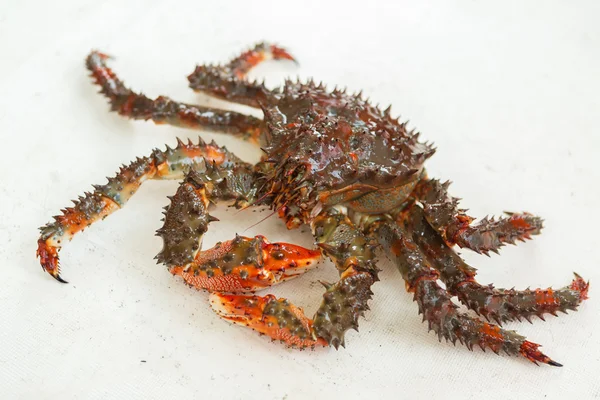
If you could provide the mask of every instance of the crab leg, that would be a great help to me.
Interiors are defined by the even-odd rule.
[[[349,328],[358,328],[358,319],[368,308],[367,303],[372,294],[370,287],[377,279],[377,269],[375,268],[373,246],[350,222],[346,216],[333,212],[319,215],[311,224],[318,244],[322,251],[333,260],[341,274],[340,280],[336,284],[323,283],[327,290],[323,296],[323,302],[312,320],[306,318],[301,310],[284,299],[277,299],[271,295],[266,297],[212,294],[210,303],[218,314],[231,322],[250,327],[277,340],[302,347],[319,345],[332,345],[337,348],[344,345],[344,334]]]
[[[416,244],[407,233],[403,232],[397,227],[389,223],[379,223],[375,230],[381,242],[395,261],[403,278],[405,279],[408,291],[414,293],[414,299],[419,307],[419,312],[428,323],[430,330],[434,330],[438,335],[439,340],[444,339],[453,343],[460,342],[465,345],[471,350],[476,344],[483,349],[490,348],[496,353],[503,351],[510,355],[520,355],[535,363],[540,362],[555,366],[562,366],[537,350],[539,345],[528,341],[522,336],[513,331],[509,331],[459,312],[456,305],[452,302],[450,294],[440,287],[436,282],[440,276],[439,272],[432,268]]]
[[[318,244],[326,255],[330,257],[340,273],[340,280],[334,284],[324,283],[326,290],[323,296],[323,300],[315,315],[314,322],[314,331],[316,336],[324,339],[337,349],[340,345],[344,346],[344,334],[350,328],[358,330],[358,319],[368,308],[367,302],[371,299],[372,294],[371,287],[378,279],[378,270],[375,265],[375,245],[357,229],[345,215],[330,210],[317,216],[311,224],[312,230]]]
[[[152,99],[140,93],[136,93],[127,87],[105,63],[109,56],[95,50],[86,58],[86,65],[98,85],[102,88],[100,92],[108,98],[111,104],[111,110],[117,112],[121,115],[136,120],[152,120],[158,124],[165,124],[196,129],[206,129],[236,135],[246,139],[257,141],[262,129],[262,120],[236,112],[216,109],[181,103],[162,96]]]
[[[540,289],[519,291],[512,289],[497,289],[491,286],[483,286],[475,281],[475,269],[468,265],[451,249],[446,244],[433,228],[427,223],[423,210],[416,206],[411,209],[407,223],[413,234],[413,239],[422,251],[428,260],[440,273],[440,277],[445,284],[449,294],[456,295],[462,303],[487,319],[492,319],[499,324],[505,321],[520,320],[524,318],[530,321],[531,317],[536,315],[543,320],[545,312],[556,316],[558,311],[565,312],[569,309],[574,310],[586,298],[589,284],[584,281],[579,275],[575,274],[576,277],[571,284],[560,289]]]
[[[321,252],[317,250],[309,250],[302,247],[286,243],[269,243],[262,235],[251,238],[236,235],[235,239],[219,243],[211,249],[197,252],[193,261],[184,265],[172,265],[168,268],[175,275],[181,276],[189,285],[198,289],[204,289],[214,292],[250,292],[268,287],[296,277],[313,268],[321,257]]]
[[[415,190],[415,195],[423,204],[426,217],[429,222],[442,236],[448,244],[468,248],[478,253],[488,254],[489,250],[497,253],[499,248],[508,243],[514,244],[516,240],[530,239],[531,235],[539,234],[543,226],[542,219],[527,213],[520,214],[516,213],[509,213],[508,216],[497,220],[485,218],[474,227],[470,224],[475,219],[465,214],[464,210],[458,209],[458,199],[450,196],[447,191],[450,182],[441,183],[437,180],[425,180],[420,183]]]
[[[265,96],[269,96],[270,92],[264,85],[257,82],[249,82],[245,80],[246,74],[255,66],[261,62],[269,59],[280,60],[286,59],[296,61],[285,49],[267,43],[260,43],[224,65],[205,65],[197,66],[193,73],[188,76],[190,86],[193,90],[206,93],[222,99],[255,107],[260,107],[259,100]]]
[[[320,255],[320,251],[314,251],[286,243],[269,243],[261,235],[253,239],[238,236],[233,240],[220,243],[211,250],[200,251],[203,235],[207,230],[208,224],[216,219],[207,213],[210,204],[219,200],[237,199],[237,206],[245,206],[255,197],[252,171],[247,167],[229,168],[207,164],[202,168],[195,168],[188,173],[174,196],[170,197],[171,203],[166,209],[164,223],[157,233],[163,240],[163,248],[157,256],[158,261],[167,265],[172,273],[183,276],[185,281],[199,289],[205,289],[221,291],[251,291],[270,286],[295,276],[313,266]]]
[[[256,44],[253,48],[246,51],[230,61],[225,67],[231,71],[238,79],[244,79],[247,73],[261,62],[272,59],[275,60],[289,60],[294,62],[298,62],[285,49],[273,44],[262,42]]]
[[[169,148],[163,151],[157,149],[148,157],[138,158],[127,166],[123,166],[116,176],[108,179],[107,183],[103,185],[95,185],[95,192],[87,193],[74,202],[74,206],[63,209],[62,214],[54,217],[55,221],[42,227],[37,252],[44,270],[61,282],[66,282],[60,277],[58,252],[63,245],[70,240],[77,232],[81,231],[95,222],[106,217],[126,204],[129,199],[146,179],[180,179],[190,167],[198,167],[205,164],[205,160],[212,165],[233,168],[238,165],[243,169],[248,167],[223,147],[219,147],[215,143],[207,144],[200,139],[198,144],[184,143],[178,140],[178,144],[175,149]]]
[[[204,181],[196,171],[191,171],[172,199],[166,213],[165,224],[157,233],[163,238],[164,246],[157,258],[169,266],[171,273],[181,276],[187,284],[198,289],[212,290],[211,306],[223,318],[231,322],[248,326],[271,337],[302,348],[326,343],[321,339],[313,339],[312,334],[312,321],[308,320],[300,309],[283,300],[277,300],[272,296],[265,297],[221,294],[217,292],[230,292],[241,293],[265,288],[297,276],[313,267],[320,258],[321,252],[285,243],[269,243],[261,236],[250,238],[239,236],[232,240],[221,243],[209,250],[201,251],[200,244],[211,218],[207,212],[210,199],[223,196],[220,187]]]

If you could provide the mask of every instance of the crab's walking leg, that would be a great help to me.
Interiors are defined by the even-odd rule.
[[[245,78],[248,71],[261,62],[269,59],[280,60],[285,59],[295,61],[293,57],[284,49],[272,44],[260,43],[224,65],[203,65],[196,67],[195,71],[188,76],[190,87],[196,91],[203,92],[222,99],[255,107],[259,107],[259,101],[270,95],[270,91],[263,84],[256,82],[248,82]]]
[[[358,319],[368,308],[367,303],[372,294],[370,287],[377,279],[377,270],[375,264],[373,246],[351,223],[346,216],[334,212],[318,216],[311,225],[318,243],[325,254],[332,258],[341,274],[340,280],[334,284],[324,283],[327,289],[323,297],[323,301],[313,320],[307,319],[301,310],[284,299],[277,299],[272,296],[265,297],[213,294],[211,300],[213,308],[224,318],[232,322],[250,327],[277,340],[281,340],[289,344],[304,347],[315,344],[332,345],[337,348],[344,343],[344,333],[351,328],[358,329]]]
[[[441,183],[437,180],[425,180],[420,183],[415,190],[415,195],[423,204],[427,220],[442,236],[448,244],[468,248],[478,253],[488,254],[490,251],[497,252],[499,248],[507,243],[514,244],[516,240],[530,239],[531,235],[539,234],[543,226],[543,222],[540,218],[527,213],[520,214],[514,213],[499,219],[485,218],[475,226],[470,224],[475,219],[465,214],[464,210],[458,208],[458,199],[449,196],[447,189],[450,182]]]
[[[318,244],[326,255],[330,257],[340,273],[340,280],[334,284],[325,284],[326,290],[323,296],[323,300],[314,318],[314,330],[316,337],[323,338],[337,349],[340,345],[344,346],[344,334],[350,328],[358,330],[358,319],[368,308],[367,302],[372,296],[371,286],[378,280],[378,270],[375,264],[375,244],[353,225],[348,217],[333,210],[319,214],[312,222],[311,227]]]
[[[200,139],[198,144],[178,142],[178,146],[174,149],[168,147],[163,151],[157,149],[148,157],[138,158],[127,166],[123,166],[116,176],[108,179],[108,183],[94,186],[96,191],[87,193],[76,201],[74,206],[63,209],[62,214],[54,217],[55,221],[41,228],[41,236],[38,242],[37,254],[40,258],[42,268],[59,281],[64,282],[59,273],[59,265],[58,252],[63,245],[70,240],[77,232],[81,231],[96,221],[104,218],[113,212],[123,207],[144,181],[148,179],[180,179],[190,167],[204,164],[206,159],[211,165],[222,166],[240,165],[240,169],[247,166],[224,148],[218,146],[214,143],[206,144]]]
[[[509,331],[459,312],[456,305],[451,301],[451,296],[435,282],[439,279],[439,272],[430,266],[426,259],[410,236],[391,223],[380,223],[375,229],[380,241],[393,258],[406,282],[407,289],[414,294],[414,299],[418,304],[420,312],[429,325],[429,329],[437,332],[440,342],[442,338],[453,343],[460,342],[470,349],[477,345],[483,349],[490,348],[496,353],[503,351],[510,355],[521,355],[535,363],[540,362],[555,366],[562,366],[537,350],[539,345],[528,341],[522,336],[513,331]]]
[[[200,251],[200,244],[211,218],[207,211],[209,202],[226,197],[232,197],[235,192],[245,193],[237,187],[227,187],[229,180],[207,179],[195,171],[191,171],[179,188],[166,212],[165,224],[157,233],[163,238],[164,246],[157,258],[168,266],[172,274],[181,276],[187,284],[196,288],[211,290],[211,306],[221,317],[231,322],[250,327],[273,338],[295,346],[304,347],[325,344],[324,340],[312,338],[312,322],[305,317],[302,310],[283,300],[278,300],[271,296],[263,297],[222,293],[227,292],[241,293],[265,288],[294,277],[313,267],[320,258],[321,250],[311,250],[285,243],[269,243],[261,236],[250,238],[239,236],[232,240],[220,243],[208,250]]]
[[[421,208],[414,206],[410,211],[406,222],[407,227],[412,233],[412,238],[423,252],[430,264],[440,272],[440,277],[445,284],[449,294],[457,296],[459,300],[469,308],[488,319],[492,319],[498,323],[526,318],[529,322],[531,317],[537,315],[541,320],[546,312],[554,315],[558,312],[565,312],[570,309],[574,311],[582,301],[587,298],[588,284],[578,274],[571,284],[560,289],[540,289],[519,291],[512,289],[497,289],[492,286],[484,286],[475,281],[475,269],[468,265],[450,248],[446,244],[433,228],[429,225]]]
[[[156,258],[168,266],[172,273],[182,276],[186,282],[200,289],[208,289],[212,291],[248,291],[263,288],[295,276],[311,267],[320,256],[320,251],[314,251],[286,243],[269,243],[261,235],[253,239],[238,236],[233,240],[221,243],[209,250],[200,251],[202,240],[210,222],[216,219],[208,214],[209,205],[220,200],[236,199],[236,206],[245,206],[255,198],[255,187],[252,169],[247,166],[230,167],[205,164],[189,171],[174,196],[170,197],[171,203],[166,209],[164,223],[157,233],[163,240],[163,248]]]
[[[117,111],[120,115],[137,120],[151,120],[158,124],[169,124],[182,127],[209,130],[236,135],[246,139],[257,140],[262,128],[262,120],[236,112],[209,108],[177,102],[161,95],[155,99],[151,99],[143,94],[134,92],[126,86],[106,64],[108,56],[95,50],[86,58],[86,64],[97,84],[101,86],[101,92],[109,99],[112,111]]]

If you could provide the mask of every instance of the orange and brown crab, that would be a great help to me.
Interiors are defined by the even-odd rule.
[[[146,179],[184,179],[165,211],[164,225],[158,232],[165,244],[157,259],[194,288],[210,290],[212,307],[222,318],[299,347],[322,345],[344,346],[344,333],[351,328],[356,329],[371,297],[371,286],[379,279],[374,252],[379,243],[394,260],[424,318],[441,339],[464,343],[470,350],[474,345],[560,367],[521,335],[498,327],[503,322],[574,309],[587,297],[588,285],[580,276],[563,289],[509,290],[480,285],[475,279],[475,269],[465,263],[451,248],[454,244],[481,253],[496,252],[502,246],[541,232],[542,220],[530,214],[512,214],[500,219],[484,219],[475,225],[447,192],[448,184],[427,178],[423,164],[435,151],[390,115],[390,109],[381,111],[360,96],[337,90],[329,91],[321,84],[286,81],[282,89],[269,90],[262,84],[246,80],[245,75],[254,66],[265,59],[294,59],[284,50],[274,45],[260,44],[224,65],[200,65],[188,78],[192,88],[229,101],[259,108],[264,112],[264,120],[234,112],[185,104],[161,96],[153,100],[126,87],[106,65],[107,55],[93,51],[85,63],[115,111],[130,118],[228,133],[260,143],[265,154],[257,165],[250,165],[216,144],[178,142],[177,147],[154,151],[150,156],[137,159],[103,185],[97,185],[42,229],[37,252],[44,270],[61,282],[57,252],[73,235],[124,206]],[[310,225],[319,250],[311,250],[284,243],[270,243],[263,237],[240,237],[200,251],[201,239],[213,217],[208,214],[209,205],[220,200],[235,200],[235,207],[268,206],[276,211],[290,229],[305,224]],[[322,302],[313,320],[286,300],[249,294],[303,273],[315,264],[322,252],[332,260],[341,275],[337,283],[326,283]],[[458,311],[452,296],[480,315],[499,324],[495,325]],[[445,290],[437,284],[438,279],[445,283]]]

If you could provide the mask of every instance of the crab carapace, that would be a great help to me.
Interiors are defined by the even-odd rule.
[[[315,82],[286,81],[282,88],[273,90],[246,78],[247,71],[265,59],[294,60],[288,51],[263,42],[223,65],[199,65],[188,78],[191,88],[225,100],[262,109],[263,120],[235,112],[186,104],[161,96],[154,100],[127,87],[106,64],[109,56],[95,50],[87,57],[86,66],[115,111],[128,118],[232,134],[259,144],[265,155],[253,166],[214,143],[178,141],[177,147],[158,150],[123,167],[115,176],[82,197],[41,229],[37,252],[44,270],[60,281],[58,251],[73,235],[124,206],[144,181],[151,179],[177,179],[182,181],[165,212],[164,225],[158,231],[165,245],[156,258],[192,287],[209,290],[212,308],[223,318],[300,348],[322,345],[344,346],[344,333],[351,328],[357,329],[359,317],[367,310],[373,284],[378,281],[375,249],[379,244],[395,263],[429,327],[447,341],[460,342],[472,349],[474,345],[556,366],[561,366],[538,350],[538,346],[515,332],[500,328],[501,322],[526,319],[576,308],[587,295],[589,284],[577,275],[572,283],[560,289],[513,290],[481,285],[475,280],[476,270],[464,262],[451,247],[455,245],[481,253],[496,252],[504,244],[527,239],[541,231],[542,219],[527,213],[514,213],[498,219],[484,219],[476,224],[448,193],[448,184],[427,177],[423,164],[434,152],[432,145],[419,141],[419,134],[391,116],[389,108],[382,111],[358,94],[349,94],[344,90],[330,90]],[[271,243],[263,237],[238,237],[201,251],[201,238],[214,218],[208,212],[211,204],[224,200],[234,201],[236,207],[269,206],[278,214],[290,229],[308,224],[316,241],[316,250],[283,243]],[[323,253],[332,260],[340,275],[338,282],[326,284],[321,305],[312,319],[284,298],[254,296],[254,292],[299,275],[314,266]],[[452,296],[487,321],[459,311]]]

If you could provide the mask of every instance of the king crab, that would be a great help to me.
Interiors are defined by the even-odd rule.
[[[561,366],[538,350],[539,345],[528,341],[518,333],[500,328],[501,323],[574,309],[587,297],[588,285],[578,274],[570,285],[560,289],[513,290],[483,286],[475,280],[476,270],[467,264],[450,248],[454,245],[485,254],[540,232],[543,220],[528,213],[511,214],[499,219],[483,219],[477,225],[448,193],[448,184],[427,177],[423,164],[435,152],[431,145],[418,141],[419,135],[391,116],[389,108],[382,112],[360,96],[336,89],[330,92],[321,84],[286,81],[282,89],[269,90],[262,84],[246,80],[247,71],[265,59],[294,60],[282,47],[261,43],[224,65],[201,65],[188,77],[191,88],[229,101],[262,109],[264,120],[234,112],[181,103],[162,96],[153,100],[126,87],[106,64],[108,56],[93,50],[85,63],[114,110],[125,117],[232,134],[261,145],[264,154],[260,162],[251,166],[219,145],[178,141],[177,147],[158,150],[121,168],[117,175],[83,196],[42,229],[37,252],[44,270],[62,283],[57,252],[73,235],[124,206],[146,179],[183,179],[166,210],[163,228],[157,230],[165,245],[156,258],[192,287],[209,290],[211,306],[223,318],[299,348],[329,345],[344,346],[344,333],[351,328],[357,329],[359,317],[367,310],[373,284],[378,280],[374,247],[381,245],[397,266],[424,319],[442,340],[464,343],[471,350],[475,345],[555,366]],[[253,238],[237,236],[208,250],[200,250],[202,236],[215,218],[208,213],[210,204],[222,200],[235,200],[235,207],[270,206],[286,223],[289,230],[305,224],[311,227],[318,249],[312,250],[285,243],[269,243],[262,235]],[[314,266],[322,253],[332,260],[341,278],[335,283],[325,283],[323,300],[313,319],[306,318],[302,310],[284,299],[256,296],[253,292],[297,276]],[[452,296],[488,322],[458,311]]]

